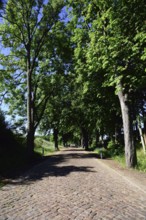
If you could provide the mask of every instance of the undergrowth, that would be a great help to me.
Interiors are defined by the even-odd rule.
[[[52,142],[50,142],[40,137],[35,138],[34,161],[31,162],[31,164],[28,160],[26,148],[25,139],[24,137],[18,137],[14,136],[13,140],[9,141],[6,145],[1,146],[0,151],[0,187],[4,186],[3,185],[3,181],[1,181],[5,178],[10,178],[19,175],[19,173],[23,172],[28,169],[34,164],[39,162],[42,160],[42,156],[48,156],[49,155],[55,151],[54,148],[54,143]]]
[[[146,172],[146,155],[144,155],[143,149],[139,149],[137,152],[138,164],[136,168],[137,169],[141,171]]]
[[[118,144],[115,144],[111,142],[110,141],[107,147],[108,148],[101,147],[103,148],[97,148],[93,151],[98,154],[99,154],[100,158],[102,156],[103,160],[105,158],[110,158],[118,162],[122,167],[126,167],[125,159],[124,148],[124,147]],[[146,172],[146,155],[144,153],[142,148],[141,147],[137,147],[137,167],[136,165],[135,169],[143,172]]]
[[[43,156],[46,156],[54,152],[55,152],[54,143],[52,142],[50,142],[44,139],[45,138],[37,137],[35,140],[35,149],[34,149],[36,153],[37,153]]]

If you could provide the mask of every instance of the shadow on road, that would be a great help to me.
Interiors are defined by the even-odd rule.
[[[36,165],[28,171],[22,174],[20,177],[9,181],[8,183],[17,185],[18,184],[30,184],[35,181],[40,180],[45,177],[53,176],[55,177],[62,176],[66,176],[73,172],[87,172],[87,173],[91,172],[95,172],[93,169],[93,167],[85,166],[79,166],[71,165],[70,163],[70,159],[80,159],[78,160],[89,158],[97,158],[97,155],[96,155],[92,153],[86,153],[81,150],[75,149],[68,149],[58,154],[50,156],[44,158],[44,161],[37,165]]]

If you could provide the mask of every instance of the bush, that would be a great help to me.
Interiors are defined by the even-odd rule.
[[[123,146],[118,143],[114,143],[112,140],[107,143],[107,147],[106,148],[102,146],[104,145],[98,145],[98,148],[94,147],[93,147],[89,150],[92,150],[97,153],[101,156],[101,154],[103,158],[109,158],[114,157],[119,155],[123,155],[124,154],[124,150]]]
[[[146,172],[146,156],[143,151],[143,149],[139,149],[137,152],[138,164],[136,168],[141,171]]]
[[[113,156],[122,155],[124,152],[124,147],[118,143],[114,143],[111,139],[111,142],[110,140],[107,147],[108,151],[108,152],[111,157]]]

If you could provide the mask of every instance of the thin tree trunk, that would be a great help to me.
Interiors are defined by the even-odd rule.
[[[34,154],[34,131],[31,129],[30,129],[27,134],[27,150],[29,158],[33,158]]]
[[[34,126],[34,103],[33,105],[34,101],[32,95],[32,74],[30,70],[30,68],[28,68],[27,77],[27,147],[28,155],[30,158],[33,157],[34,153],[34,135],[35,131]],[[29,64],[28,65],[29,67]]]
[[[136,123],[135,126],[135,139],[136,141],[140,141],[141,140],[139,134],[139,130],[138,126],[139,128],[138,123]]]
[[[96,149],[98,147],[99,141],[99,133],[100,132],[96,131],[96,138],[95,136],[96,140]]]
[[[83,149],[84,148],[83,137],[83,135],[81,135],[80,141],[80,145]]]
[[[128,95],[123,93],[122,88],[122,87],[123,86],[119,85],[120,87],[120,91],[118,93],[119,100],[120,102],[122,115],[124,131],[125,150],[126,164],[126,165],[128,168],[135,167],[137,164],[136,149],[134,145],[133,130],[132,120],[131,118],[130,111],[130,107],[128,103]]]
[[[63,146],[66,147],[66,141],[65,134],[62,134],[62,138]]]
[[[143,135],[145,143],[146,143],[146,113],[143,108],[143,112],[144,122]]]
[[[139,119],[138,120],[138,124],[137,122],[138,126],[138,127],[140,138],[142,145],[144,154],[146,154],[146,145],[143,132],[141,127],[141,123]]]
[[[84,146],[85,150],[88,150],[89,148],[89,139],[87,130],[84,128],[82,128],[83,144],[83,148]]]
[[[54,142],[55,150],[58,151],[59,151],[58,142],[58,129],[54,128],[53,131],[54,129],[53,133],[54,137]]]

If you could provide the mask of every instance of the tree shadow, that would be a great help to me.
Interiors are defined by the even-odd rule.
[[[49,156],[45,157],[43,162],[40,163],[36,165],[26,172],[21,174],[18,178],[18,175],[17,178],[9,178],[7,183],[9,183],[13,185],[26,184],[30,184],[34,182],[42,179],[46,177],[60,177],[67,176],[71,173],[76,172],[83,172],[87,173],[92,172],[96,172],[92,169],[95,167],[85,166],[80,166],[70,165],[69,160],[75,158],[80,160],[83,159],[89,158],[93,158],[97,157],[95,154],[89,153],[88,154],[84,153],[80,150],[81,151],[71,150],[73,149],[69,150],[66,150],[60,154]],[[67,151],[67,153],[64,152]],[[68,163],[68,164],[66,163],[67,161]]]
[[[86,151],[83,149],[76,149],[78,150],[74,149],[68,149],[64,151],[67,152],[68,152],[68,157],[71,158],[77,158],[84,159],[88,158],[86,159],[91,158],[101,158],[99,157],[101,156],[96,153],[91,152],[87,151],[86,152],[88,153],[83,153]]]

